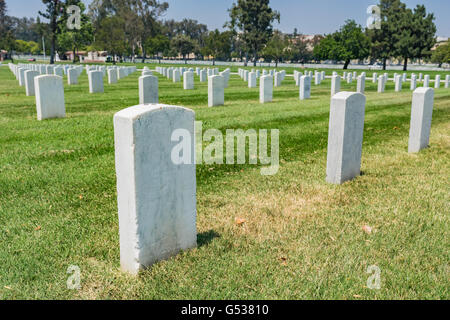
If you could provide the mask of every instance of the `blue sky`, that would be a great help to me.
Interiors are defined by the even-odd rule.
[[[369,5],[378,3],[378,0],[271,0],[272,7],[281,12],[281,23],[275,27],[285,32],[292,32],[295,27],[303,34],[321,34],[333,32],[348,19],[354,19],[364,26],[367,19],[366,9]],[[221,28],[228,18],[227,10],[235,0],[166,0],[169,4],[169,9],[164,18],[180,20],[184,18],[191,18],[208,25],[210,29]],[[438,36],[450,37],[450,0],[403,0],[411,9],[418,4],[425,4],[429,11],[435,13]],[[42,0],[6,0],[10,15],[19,16],[35,17],[42,6]],[[83,0],[88,4],[92,0]]]

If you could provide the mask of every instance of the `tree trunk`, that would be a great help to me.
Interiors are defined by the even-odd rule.
[[[407,71],[408,63],[408,58],[406,57],[405,56],[404,61],[403,71]]]
[[[256,67],[257,63],[257,52],[258,51],[254,50],[254,67]]]
[[[278,60],[276,60],[276,63],[275,68],[278,68]]]
[[[344,68],[342,69],[347,70],[350,62],[350,60],[346,60],[344,66]]]
[[[76,49],[74,46],[73,51],[73,59],[72,63],[75,64],[76,60]]]
[[[215,56],[213,59],[213,66],[215,66]]]
[[[143,46],[142,53],[143,51],[142,63],[145,63],[146,55],[146,50]]]
[[[386,70],[387,60],[387,58],[383,58],[383,70]]]

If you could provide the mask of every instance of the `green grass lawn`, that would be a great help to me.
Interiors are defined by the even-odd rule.
[[[205,129],[280,129],[280,169],[276,176],[261,176],[258,166],[245,165],[197,166],[198,202],[198,248],[157,264],[136,277],[120,272],[118,223],[114,159],[113,116],[116,111],[138,104],[138,72],[112,85],[105,84],[105,94],[89,94],[86,74],[81,75],[79,86],[65,86],[67,118],[37,122],[34,97],[27,97],[7,67],[0,67],[0,299],[450,299],[449,295],[450,89],[436,89],[430,147],[418,154],[407,154],[412,94],[407,83],[401,93],[395,93],[392,80],[387,84],[386,93],[379,94],[369,78],[366,87],[367,100],[362,163],[362,176],[339,187],[325,183],[330,93],[330,79],[317,86],[312,85],[312,99],[300,102],[293,77],[287,77],[282,87],[274,89],[274,103],[259,105],[259,89],[249,89],[237,75],[232,75],[229,88],[225,92],[225,107],[207,108],[207,83],[200,84],[196,76],[196,90],[184,91],[181,83],[174,84],[160,76],[160,102],[191,107]],[[381,290],[366,288],[367,267],[377,265],[381,271]],[[81,290],[68,290],[66,284],[70,264],[81,268]],[[356,80],[350,85],[342,81],[342,91],[356,91]],[[370,235],[362,229],[365,224],[373,228]],[[244,219],[245,223],[237,224],[235,219]]]

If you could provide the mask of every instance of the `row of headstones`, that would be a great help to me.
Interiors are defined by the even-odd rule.
[[[195,146],[195,115],[193,111],[182,107],[155,104],[134,106],[118,112],[114,117],[115,147],[120,239],[120,256],[122,270],[135,274],[158,261],[166,259],[182,250],[193,248],[197,245],[196,212],[196,173],[194,155],[196,151]],[[360,175],[365,114],[366,97],[362,93],[340,92],[332,97],[331,101],[326,172],[326,182],[334,184],[341,184]],[[429,140],[434,98],[434,88],[417,88],[413,94],[408,151],[415,153],[428,146]],[[191,137],[183,152],[189,154],[188,158],[192,158],[189,163],[176,164],[172,161],[173,145],[179,142],[181,131],[184,142],[187,137]],[[260,77],[266,81],[272,80],[273,76],[267,75]],[[178,133],[174,141],[174,132]]]
[[[204,69],[196,68],[195,73],[194,73],[194,69],[157,67],[156,72],[169,79],[172,79],[175,83],[180,81],[179,78],[183,70],[183,88],[186,90],[190,90],[194,89],[194,74],[199,76],[201,81],[209,74],[207,77],[208,81],[208,104],[210,107],[224,105],[224,91],[228,86],[228,85],[231,74],[229,67],[220,73],[218,68],[212,69]],[[139,80],[139,87],[140,103],[158,103],[157,99],[158,95],[158,78],[152,75],[150,70],[144,68],[142,75]]]
[[[36,107],[38,120],[54,118],[60,118],[65,117],[65,105],[63,79],[63,75],[49,74],[40,75],[40,72],[35,71],[36,67],[42,68],[38,65],[19,65],[9,64],[9,67],[19,81],[19,84],[26,87],[26,96],[36,96]],[[88,74],[89,82],[89,89],[90,93],[99,93],[104,92],[103,79],[104,73],[108,72],[109,79],[113,78],[117,82],[117,76],[123,78],[134,72],[137,67],[128,67],[101,69],[105,67],[99,67],[87,66],[86,70]],[[83,67],[77,66],[68,68],[67,72],[69,84],[75,84],[77,79],[83,70]],[[49,70],[54,72],[59,69],[65,69],[62,67],[46,68],[46,72]]]

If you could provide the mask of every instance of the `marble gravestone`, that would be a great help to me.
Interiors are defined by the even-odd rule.
[[[159,102],[158,83],[158,79],[156,76],[152,76],[148,75],[149,76],[141,76],[139,79],[139,102],[141,105],[144,104],[156,104]]]
[[[108,75],[108,82],[109,84],[113,84],[117,83],[118,80],[117,75],[118,77],[118,73],[116,69],[110,69],[107,71]]]
[[[67,77],[68,85],[73,85],[78,84],[78,71],[74,68],[69,68],[67,72]]]
[[[309,76],[303,76],[300,78],[299,93],[299,99],[302,100],[309,99],[311,95],[311,77]]]
[[[269,75],[265,75],[260,78],[260,103],[263,103],[272,102],[273,98],[273,77]]]
[[[214,75],[209,77],[208,78],[208,106],[211,107],[224,105],[224,76]]]
[[[91,94],[94,93],[102,93],[104,92],[103,79],[103,73],[100,71],[90,71],[88,74],[89,87],[89,91]]]
[[[428,147],[431,127],[434,98],[434,90],[431,88],[425,88],[421,87],[416,89],[413,94],[413,99],[412,104],[411,115],[410,130],[408,152],[411,153],[416,153],[423,149]]]
[[[194,88],[194,72],[192,71],[185,71],[183,75],[183,86],[184,90],[193,90]]]
[[[134,275],[157,262],[178,254],[182,250],[194,249],[197,245],[196,210],[196,180],[194,130],[195,115],[193,111],[182,107],[155,104],[130,107],[115,114],[114,119],[115,153],[120,243],[120,255],[121,269]]]
[[[35,96],[35,91],[34,78],[38,76],[39,76],[39,72],[30,70],[26,71],[25,72],[25,82],[26,92],[26,96]]]
[[[341,77],[338,75],[334,75],[333,77],[332,75],[331,90],[331,96],[333,96],[338,93],[340,92],[341,88]]]
[[[65,118],[65,107],[64,92],[63,81],[62,77],[51,75],[42,75],[34,78],[35,94],[36,99],[37,119],[41,120],[53,118]]]
[[[366,99],[364,95],[360,93],[341,92],[332,97],[330,111],[327,162],[327,182],[334,184],[341,184],[360,175],[363,137]]]

